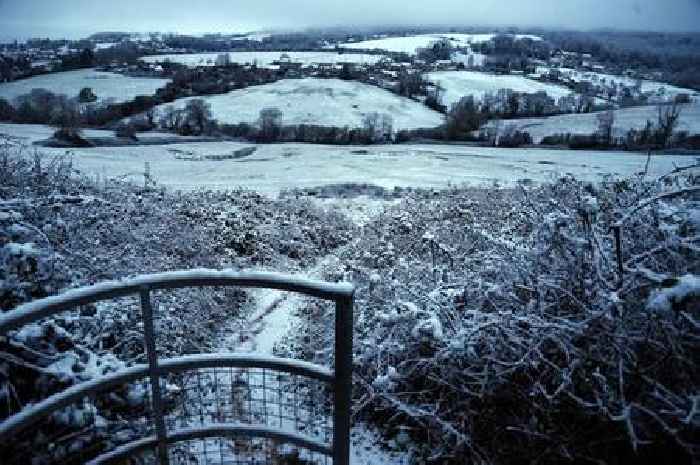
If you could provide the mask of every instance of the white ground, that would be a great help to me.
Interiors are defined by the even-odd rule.
[[[254,154],[242,159],[191,161],[185,159],[199,156],[229,154],[251,144],[229,142],[176,144],[164,146],[107,147],[70,150],[74,166],[91,176],[121,177],[142,181],[145,162],[149,162],[151,172],[159,184],[174,189],[228,189],[240,186],[274,196],[284,189],[350,182],[375,184],[386,188],[401,187],[431,187],[440,188],[459,184],[482,185],[497,182],[508,186],[521,178],[544,182],[559,174],[571,173],[584,180],[597,181],[607,174],[630,175],[645,169],[646,155],[632,153],[533,149],[508,149],[469,147],[453,145],[396,145],[361,147],[311,145],[307,144],[280,144],[260,145]],[[650,175],[664,174],[678,165],[692,163],[693,157],[664,155],[651,158]],[[25,130],[23,125],[0,124],[0,133],[21,134],[26,130],[24,142],[31,142],[37,136],[36,129]],[[43,152],[65,156],[66,150],[41,148]]]
[[[51,138],[56,130],[48,125],[34,124],[23,124],[21,125],[0,123],[0,137],[4,142],[8,142],[12,145],[26,145],[35,142]],[[135,135],[141,140],[156,139],[154,138],[186,141],[191,138],[184,136],[180,136],[176,134],[154,131],[148,132],[139,132]],[[116,136],[114,131],[108,130],[85,129],[81,132],[85,137],[98,138],[107,138]]]
[[[306,66],[317,63],[340,63],[344,62],[373,64],[382,59],[384,55],[376,55],[349,53],[342,54],[334,52],[229,52],[231,62],[242,64],[256,64],[262,67],[269,67],[284,54],[288,55],[293,61],[302,63]],[[162,62],[166,60],[190,66],[214,66],[219,53],[196,53],[194,54],[179,54],[146,56],[141,59],[149,63]]]
[[[342,43],[337,45],[344,48],[364,50],[385,50],[391,52],[414,54],[417,48],[425,48],[435,41],[448,38],[455,47],[465,47],[475,43],[483,43],[491,40],[497,34],[441,34],[425,34],[401,37],[390,37],[366,41]],[[539,36],[525,35],[517,35],[518,39],[527,37],[536,40],[541,40]]]
[[[592,112],[587,114],[569,114],[543,118],[532,118],[504,121],[502,125],[513,125],[519,129],[528,131],[533,138],[534,143],[539,143],[544,136],[567,133],[578,134],[592,134],[597,128],[597,114]],[[624,136],[627,131],[632,128],[640,129],[644,127],[647,120],[656,121],[658,114],[657,106],[645,106],[615,110],[614,132],[618,136]],[[687,131],[691,134],[700,133],[700,101],[682,106],[680,120],[677,131]]]
[[[261,109],[275,107],[282,111],[284,124],[312,124],[328,126],[338,126],[361,127],[364,115],[374,112],[390,114],[393,118],[394,129],[431,128],[443,123],[442,115],[417,102],[396,95],[380,88],[357,82],[334,79],[305,78],[284,80],[269,84],[233,91],[227,94],[203,97],[211,105],[213,117],[221,123],[257,122]],[[184,108],[189,98],[173,102],[176,107]],[[160,112],[167,105],[161,105]]]
[[[444,89],[443,103],[448,106],[459,101],[463,96],[473,95],[477,98],[482,98],[487,92],[494,94],[501,89],[511,89],[518,92],[534,93],[540,91],[546,91],[549,96],[556,99],[571,94],[570,90],[565,87],[536,81],[522,76],[508,75],[500,75],[471,71],[445,71],[426,74],[426,79],[438,85]]]
[[[562,72],[562,77],[569,78],[576,82],[588,81],[594,84],[604,85],[621,85],[631,87],[635,85],[636,80],[625,76],[620,76],[608,74],[584,71],[579,71],[569,68],[557,68]],[[690,95],[699,95],[698,91],[691,89],[682,88],[669,84],[656,81],[646,80],[642,80],[642,84],[641,89],[643,93],[651,93],[657,96],[669,98],[681,93],[686,93]],[[537,70],[540,74],[548,72],[549,68],[545,67],[541,67]]]
[[[568,151],[474,148],[444,145],[421,145],[354,147],[338,147],[297,144],[280,144],[260,146],[249,158],[221,161],[184,161],[177,151],[190,151],[196,154],[215,154],[228,153],[249,145],[240,143],[199,143],[163,146],[79,149],[72,150],[74,165],[88,174],[114,176],[131,173],[131,178],[139,180],[145,163],[150,161],[152,173],[161,185],[182,189],[246,187],[273,195],[283,188],[315,186],[340,182],[374,183],[386,187],[400,186],[443,187],[450,183],[479,184],[496,180],[507,184],[522,177],[545,181],[556,173],[571,172],[585,179],[598,180],[606,173],[632,174],[644,168],[646,157],[640,155],[608,152],[574,152]],[[271,354],[275,345],[295,326],[297,309],[304,303],[303,297],[273,290],[260,290],[255,293],[257,307],[244,333],[223,331],[220,351],[253,351],[264,354]],[[351,464],[358,465],[410,464],[410,456],[382,451],[380,437],[365,425],[354,425]],[[0,133],[13,134],[26,144],[45,137],[50,128],[34,125],[0,124]],[[340,207],[356,213],[351,215],[360,225],[383,212],[382,202],[369,203],[364,210],[348,200]],[[650,166],[650,175],[664,173],[672,169],[674,164],[683,165],[692,162],[692,158],[677,156],[655,157]],[[320,278],[325,268],[335,266],[337,259],[332,253],[304,272],[307,277]],[[67,156],[65,150],[45,149],[49,153]]]
[[[6,83],[0,83],[0,97],[11,101],[20,95],[29,93],[33,88],[43,88],[57,94],[63,94],[69,97],[77,97],[81,89],[85,87],[91,87],[99,100],[113,99],[117,102],[128,101],[139,95],[153,95],[157,89],[165,86],[170,80],[155,78],[135,78],[113,73],[96,71],[92,69],[80,70],[48,74]]]

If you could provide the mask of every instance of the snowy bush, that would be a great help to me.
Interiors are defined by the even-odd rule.
[[[355,385],[356,417],[374,422],[390,435],[411,435],[413,455],[432,463],[687,463],[700,453],[698,438],[700,423],[700,296],[697,289],[700,272],[700,179],[697,165],[655,180],[610,178],[596,186],[568,177],[541,186],[510,189],[456,189],[413,193],[403,203],[366,228],[357,245],[340,255],[340,270],[359,285],[355,308]],[[305,319],[314,354],[332,355],[331,307]],[[621,232],[620,264],[614,231],[619,225]]]
[[[200,267],[293,270],[313,260],[315,252],[333,249],[349,239],[352,227],[345,218],[324,211],[301,199],[272,200],[248,191],[174,193],[151,187],[147,189],[114,179],[90,180],[73,170],[69,155],[51,158],[29,153],[25,147],[0,145],[0,294],[0,311],[10,311],[20,304],[70,288],[147,273]],[[90,304],[27,326],[0,338],[0,421],[24,407],[67,387],[139,363],[146,363],[139,303],[132,297]],[[138,420],[146,413],[148,394],[141,384],[132,384],[65,408],[14,443],[17,460],[31,450],[33,463],[82,463],[81,449],[93,455],[118,443],[145,435]],[[247,321],[247,295],[238,288],[213,289],[203,288],[154,293],[157,346],[161,357],[211,352],[226,329],[233,330]],[[179,395],[165,388],[170,398]]]

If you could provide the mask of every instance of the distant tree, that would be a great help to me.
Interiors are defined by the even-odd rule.
[[[159,124],[161,128],[169,130],[177,130],[180,124],[181,116],[181,112],[176,109],[173,105],[167,105],[163,110],[161,117],[160,116]]]
[[[78,98],[81,103],[86,103],[93,102],[97,100],[97,96],[93,92],[92,88],[88,87],[84,87],[86,88],[82,88],[79,94]]]
[[[210,125],[212,116],[210,106],[204,99],[194,99],[189,100],[184,110],[185,111],[186,125],[188,127],[191,134],[201,134],[206,132]]]
[[[507,103],[506,101],[507,109],[507,114],[512,117],[518,116],[520,109],[520,95],[516,92],[509,92],[507,95]]]
[[[37,88],[30,91],[30,93],[18,96],[15,100],[16,116],[17,121],[24,123],[50,124],[55,111],[64,109],[67,99],[64,95],[57,95],[45,89],[41,89]]]
[[[342,66],[340,73],[340,79],[345,80],[351,80],[353,76],[352,75],[352,71],[350,66],[348,63],[344,63]]]
[[[151,129],[155,127],[155,122],[156,112],[155,108],[151,108],[146,111],[144,115],[148,125]]]
[[[608,110],[597,114],[597,130],[596,134],[601,143],[608,146],[614,145],[614,128],[615,114],[613,110]]]
[[[60,101],[58,105],[52,109],[51,113],[50,124],[56,128],[55,137],[70,141],[77,141],[81,140],[80,134],[81,132],[81,117],[79,109],[75,103],[64,98]]]
[[[15,111],[13,107],[7,100],[0,98],[0,121],[12,121],[15,116]]]
[[[231,63],[231,59],[229,53],[222,53],[217,55],[216,62],[216,66],[229,66]]]
[[[664,148],[668,147],[672,139],[674,132],[678,125],[681,112],[681,106],[676,102],[669,105],[659,105],[657,109],[658,113],[657,124],[657,138],[660,146]]]
[[[425,100],[425,105],[432,109],[442,113],[446,113],[446,106],[442,103],[443,97],[443,90],[440,86],[436,86],[433,91],[429,91]]]
[[[376,112],[372,112],[363,116],[363,122],[364,142],[369,143],[386,142],[391,140],[393,135],[393,120],[391,116],[387,114],[380,114]]]
[[[532,144],[532,138],[528,132],[517,130],[515,125],[509,125],[504,128],[503,132],[498,139],[498,146],[513,148],[522,146]]]
[[[426,83],[423,79],[420,73],[401,72],[398,77],[399,82],[398,91],[399,94],[410,98],[416,95],[422,94],[426,86]]]
[[[418,59],[431,63],[442,60],[450,60],[453,52],[453,48],[449,39],[441,39],[432,43],[427,47],[418,49],[417,54]]]
[[[460,101],[453,105],[447,115],[446,127],[447,137],[450,139],[456,139],[469,138],[470,131],[478,130],[486,120],[485,115],[479,111],[479,108],[473,96],[470,95],[462,98]]]
[[[93,66],[94,62],[94,54],[92,50],[88,48],[84,48],[80,53],[79,58],[79,63],[81,67],[88,67]]]
[[[390,114],[382,113],[380,120],[380,134],[382,142],[390,142],[393,138],[393,119]]]
[[[266,108],[260,111],[258,123],[259,129],[258,139],[262,142],[271,142],[276,140],[280,137],[283,113],[277,108]]]

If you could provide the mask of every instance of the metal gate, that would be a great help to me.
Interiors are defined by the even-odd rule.
[[[85,459],[94,464],[121,463],[145,452],[147,457],[138,463],[154,462],[164,465],[175,463],[192,463],[192,457],[204,457],[205,463],[259,463],[272,461],[274,450],[266,449],[262,461],[236,459],[234,451],[223,448],[223,440],[270,440],[277,444],[297,447],[308,455],[318,454],[338,465],[349,465],[352,370],[353,286],[346,283],[328,283],[272,273],[205,270],[192,270],[147,275],[128,280],[109,282],[68,291],[61,295],[30,302],[0,316],[0,336],[34,322],[83,305],[129,296],[139,296],[142,314],[144,341],[148,364],[137,365],[72,386],[37,403],[26,407],[0,424],[0,444],[10,444],[31,428],[74,404],[97,406],[101,395],[111,395],[123,386],[141,387],[145,397],[142,429],[138,421],[126,421],[129,431],[143,431],[138,437],[130,437],[123,441],[110,440],[114,446]],[[152,292],[158,290],[214,286],[232,286],[274,289],[300,293],[335,303],[335,370],[302,361],[248,354],[211,354],[159,359],[156,346]],[[177,397],[182,403],[174,414],[168,393],[168,379],[178,376]],[[194,440],[201,440],[195,448],[179,446]],[[214,450],[220,460],[213,460],[210,451]],[[31,463],[31,457],[23,457],[22,462]],[[318,421],[325,415],[329,421]]]

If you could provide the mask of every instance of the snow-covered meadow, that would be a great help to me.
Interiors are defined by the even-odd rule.
[[[221,95],[194,98],[202,98],[211,105],[213,119],[223,123],[257,122],[261,110],[274,107],[282,111],[284,124],[308,124],[343,127],[360,127],[364,116],[370,113],[384,113],[392,116],[394,129],[430,128],[440,125],[443,120],[442,115],[417,102],[396,95],[383,89],[354,81],[346,81],[335,79],[306,78],[278,81],[274,83],[237,90]],[[175,107],[183,109],[190,97],[174,102]],[[157,108],[161,111],[168,105],[162,105]]]
[[[231,63],[246,64],[256,64],[261,67],[271,67],[285,55],[289,57],[292,61],[301,63],[305,66],[316,64],[333,64],[342,63],[373,64],[382,59],[384,55],[353,53],[319,52],[307,52],[277,51],[275,52],[228,52]],[[191,54],[177,54],[155,55],[143,57],[142,60],[149,63],[155,63],[168,61],[192,67],[199,66],[214,66],[220,53],[195,53]]]
[[[628,87],[633,87],[637,81],[629,77],[586,71],[580,71],[569,68],[558,68],[564,78],[570,79],[575,82],[589,81],[594,84],[609,85],[622,85]],[[649,93],[658,96],[672,97],[679,94],[684,93],[691,95],[698,95],[698,92],[692,89],[681,88],[667,83],[649,80],[641,80],[641,93]]]
[[[546,182],[562,174],[570,173],[583,180],[599,181],[609,174],[627,176],[644,170],[647,156],[637,153],[471,147],[433,144],[417,145],[333,146],[305,144],[261,144],[253,154],[242,158],[227,156],[254,144],[231,142],[201,142],[166,145],[153,145],[133,147],[104,147],[70,149],[70,157],[77,168],[93,177],[122,177],[142,183],[145,163],[149,163],[151,173],[159,184],[173,189],[190,190],[207,189],[222,190],[241,186],[273,197],[284,189],[305,188],[342,183],[368,183],[391,189],[395,187],[445,188],[449,185],[489,185],[495,182],[511,186],[519,180]],[[0,124],[0,134],[15,134],[24,145],[49,137],[52,131],[46,126]],[[649,175],[661,174],[692,161],[692,157],[665,155],[651,158]],[[41,148],[43,152],[60,155],[69,153],[65,149]]]
[[[153,95],[157,89],[164,87],[170,81],[166,79],[154,78],[131,77],[109,72],[102,72],[91,69],[70,71],[37,76],[7,83],[0,83],[0,97],[12,102],[18,96],[29,93],[36,88],[42,88],[57,94],[61,94],[71,97],[76,97],[83,88],[88,87],[92,89],[99,101],[112,100],[119,102],[128,101],[139,95]]]
[[[571,94],[570,90],[565,87],[536,81],[522,76],[512,75],[498,75],[472,71],[440,71],[426,74],[426,79],[444,89],[443,104],[448,106],[459,101],[463,96],[472,95],[476,98],[482,98],[487,93],[495,94],[499,89],[510,89],[517,92],[535,93],[541,91],[545,91],[551,97],[556,99]]]
[[[584,113],[582,114],[568,114],[537,118],[528,118],[504,121],[497,123],[503,126],[511,125],[520,130],[529,132],[535,143],[539,143],[544,137],[559,134],[570,134],[586,135],[595,132],[598,126],[597,113]],[[647,121],[657,122],[658,110],[656,106],[643,106],[614,110],[615,119],[613,129],[616,136],[624,136],[629,129],[643,129]],[[682,105],[677,131],[686,131],[690,134],[700,133],[700,102]]]
[[[471,34],[449,33],[437,33],[433,34],[423,34],[398,37],[387,37],[357,42],[349,42],[338,44],[339,47],[350,49],[365,50],[385,50],[390,52],[415,54],[417,48],[424,48],[439,40],[449,40],[454,47],[467,47],[472,44],[487,42],[493,39],[497,35],[493,33]],[[542,40],[539,36],[523,34],[516,35],[517,39],[526,38],[534,40]]]

